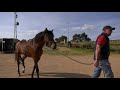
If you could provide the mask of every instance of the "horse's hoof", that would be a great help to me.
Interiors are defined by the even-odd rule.
[[[25,69],[22,69],[22,73],[25,73]]]
[[[22,72],[23,73],[25,73],[24,69]]]
[[[22,75],[18,74],[18,78],[19,77]]]

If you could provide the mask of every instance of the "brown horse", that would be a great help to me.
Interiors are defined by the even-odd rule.
[[[24,62],[25,58],[29,57],[33,58],[34,62],[34,65],[32,73],[32,77],[33,79],[34,70],[36,69],[37,76],[39,79],[39,73],[38,62],[40,59],[43,52],[43,51],[42,49],[45,44],[47,44],[45,45],[54,49],[56,48],[56,44],[54,40],[54,36],[53,31],[54,30],[50,31],[46,28],[43,32],[38,33],[34,38],[27,41],[25,40],[19,41],[16,45],[15,60],[17,61],[18,69],[18,73],[20,77],[20,73],[19,66],[21,62],[24,68],[23,71],[24,74],[25,70],[25,66]]]

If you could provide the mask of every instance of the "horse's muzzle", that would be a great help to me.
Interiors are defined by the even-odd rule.
[[[56,49],[56,42],[52,41],[54,42],[51,42],[51,47],[52,49]]]
[[[51,41],[51,42],[46,43],[46,46],[53,48],[51,49],[56,49],[56,42],[55,41]]]
[[[53,45],[52,49],[56,49],[57,45],[56,46],[56,42],[54,42]]]

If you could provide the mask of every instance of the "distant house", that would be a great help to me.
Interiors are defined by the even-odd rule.
[[[19,40],[18,39],[10,38],[1,38],[0,41],[0,51],[5,53],[14,52],[15,50],[15,46],[16,44]]]

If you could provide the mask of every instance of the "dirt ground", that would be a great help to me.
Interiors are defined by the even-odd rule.
[[[91,78],[91,77],[93,73],[94,66],[92,65],[83,65],[79,63],[73,61],[63,56],[59,56],[47,55],[43,54],[40,61],[39,60],[38,66],[39,64],[40,74],[40,78]],[[34,64],[32,59],[31,58],[27,58],[25,61],[26,69],[25,74],[24,74],[21,72],[22,76],[20,77],[18,77],[17,72],[17,67],[16,63],[14,59],[14,54],[1,54],[0,52],[0,78],[31,78],[32,68],[33,70],[33,64]],[[115,78],[120,78],[120,55],[118,54],[114,55],[112,55],[110,56],[110,60],[114,74]],[[87,63],[92,63],[93,61],[93,56],[91,55],[87,55],[85,56],[70,56],[73,58],[79,61]],[[103,72],[100,77],[101,78],[103,78]],[[22,71],[22,66],[21,64],[20,68]],[[35,79],[36,77],[36,72],[34,75]]]

